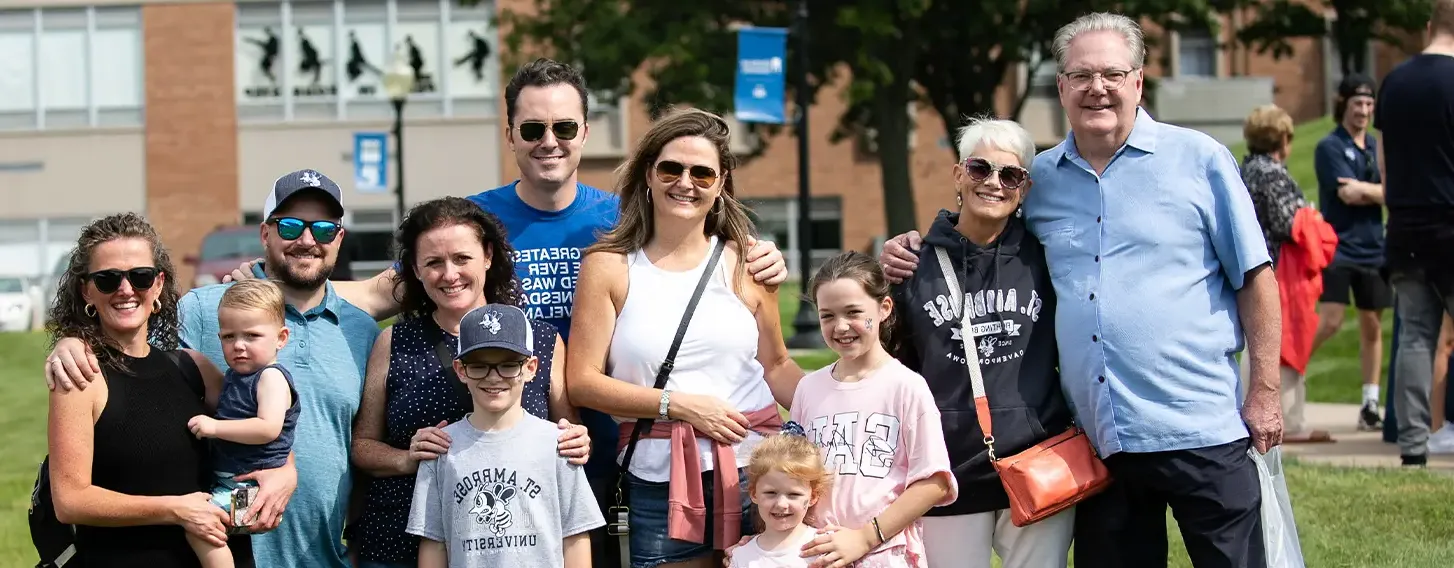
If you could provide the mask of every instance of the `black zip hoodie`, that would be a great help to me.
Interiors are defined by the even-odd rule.
[[[1000,323],[999,330],[975,338],[989,405],[997,458],[1012,456],[1070,427],[1071,414],[1060,387],[1054,320],[1056,301],[1042,246],[1019,217],[1012,217],[1002,234],[988,246],[978,246],[954,229],[960,215],[944,210],[934,221],[921,247],[916,275],[894,288],[896,331],[901,334],[896,357],[924,377],[937,401],[953,473],[958,481],[959,497],[954,504],[929,510],[928,516],[964,515],[1008,508],[1008,499],[988,457],[985,437],[977,421],[963,343],[935,248],[946,249],[965,297],[961,305],[971,313],[970,325]]]

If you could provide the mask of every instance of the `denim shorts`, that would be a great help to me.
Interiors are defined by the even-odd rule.
[[[715,521],[714,493],[715,485],[713,471],[703,472],[704,501],[707,507],[706,542],[701,544],[668,538],[669,491],[667,482],[656,483],[644,481],[627,472],[624,477],[628,492],[631,568],[654,568],[660,564],[682,562],[711,555],[713,551],[712,537]],[[740,497],[743,512],[741,534],[746,535],[753,533],[756,515],[749,495],[747,470],[739,467]]]

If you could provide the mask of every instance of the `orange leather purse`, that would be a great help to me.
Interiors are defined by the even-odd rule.
[[[1105,489],[1112,480],[1108,471],[1097,455],[1083,429],[1073,423],[1068,429],[1017,454],[1001,458],[996,455],[989,407],[972,326],[963,305],[965,298],[947,254],[943,249],[936,248],[936,253],[950,293],[949,297],[960,323],[967,366],[972,384],[976,417],[985,437],[989,460],[996,470],[1009,498],[1012,524],[1023,527],[1058,513]]]

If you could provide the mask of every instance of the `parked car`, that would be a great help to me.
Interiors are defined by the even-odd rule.
[[[257,225],[242,225],[244,226],[221,227],[215,229],[205,237],[198,254],[184,257],[184,262],[195,267],[196,272],[192,286],[199,287],[219,283],[224,276],[229,274],[243,262],[263,257],[264,251]],[[184,290],[187,286],[178,286]]]
[[[35,307],[33,297],[28,283],[25,278],[13,276],[0,276],[0,331],[7,332],[30,331]]]

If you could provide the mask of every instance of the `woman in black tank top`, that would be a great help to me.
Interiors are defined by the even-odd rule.
[[[209,502],[210,472],[207,446],[191,434],[186,424],[193,415],[210,414],[221,385],[221,374],[205,357],[178,348],[177,292],[171,279],[172,265],[153,228],[133,213],[102,218],[85,228],[59,285],[48,328],[54,340],[72,336],[85,341],[97,357],[104,378],[85,390],[50,393],[48,438],[52,495],[59,521],[76,525],[77,557],[67,566],[173,568],[201,565],[186,541],[187,532],[226,543],[227,515]],[[246,535],[228,541],[238,566],[252,565]]]

